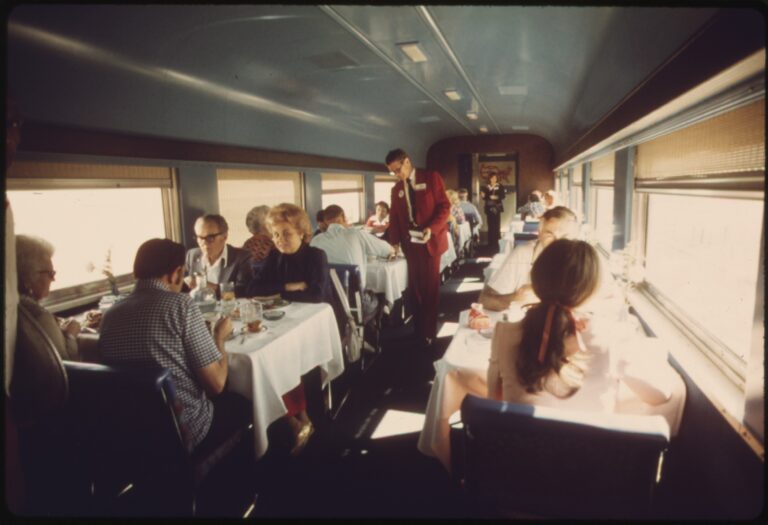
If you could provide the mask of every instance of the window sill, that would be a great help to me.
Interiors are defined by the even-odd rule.
[[[651,328],[658,338],[664,342],[670,354],[695,384],[715,406],[729,421],[733,425],[740,430],[744,415],[745,394],[709,359],[702,352],[699,348],[677,329],[671,321],[648,299],[635,289],[629,292],[629,302],[643,319]]]

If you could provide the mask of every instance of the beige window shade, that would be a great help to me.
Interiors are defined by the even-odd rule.
[[[720,115],[678,131],[638,145],[636,160],[636,178],[640,180],[657,180],[686,177],[703,178],[750,172],[765,172],[765,117],[764,98],[753,103]]]
[[[364,183],[363,176],[356,174],[322,173],[322,180],[321,184],[323,193],[342,191],[344,192],[355,191],[363,192]]]
[[[7,175],[9,179],[30,180],[53,180],[80,181],[94,180],[119,182],[123,185],[130,186],[132,180],[138,185],[151,181],[153,186],[170,186],[172,178],[172,169],[168,167],[112,164],[89,164],[25,161],[16,161],[9,169]]]
[[[298,185],[300,177],[299,172],[293,171],[278,171],[243,169],[219,168],[217,171],[217,180],[294,180]]]
[[[582,185],[583,177],[583,164],[579,164],[572,167],[573,179],[573,185]]]
[[[615,160],[615,153],[613,152],[591,161],[591,168],[590,181],[613,182],[614,178]]]

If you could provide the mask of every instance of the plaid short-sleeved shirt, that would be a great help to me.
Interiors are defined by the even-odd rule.
[[[181,418],[190,430],[192,443],[188,444],[192,447],[197,446],[207,434],[213,418],[213,405],[194,375],[196,370],[219,360],[221,355],[198,309],[188,295],[170,291],[162,281],[151,279],[140,279],[131,295],[108,310],[102,318],[99,342],[99,349],[105,363],[152,367],[158,366],[168,368],[172,374],[178,397],[183,407]]]

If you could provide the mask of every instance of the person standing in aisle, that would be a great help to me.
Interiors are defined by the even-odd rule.
[[[416,170],[407,154],[401,149],[395,149],[386,154],[385,163],[390,173],[399,179],[391,191],[390,224],[388,231],[388,240],[397,250],[401,247],[408,263],[408,289],[412,300],[417,337],[425,348],[430,347],[436,335],[440,279],[439,265],[441,256],[448,248],[447,223],[451,205],[446,196],[443,180],[439,173]]]
[[[504,210],[503,203],[505,196],[505,191],[502,185],[498,183],[498,175],[494,173],[490,175],[488,185],[481,190],[481,196],[485,202],[485,211],[487,219],[488,229],[488,245],[497,249],[500,236],[500,226],[501,214]]]

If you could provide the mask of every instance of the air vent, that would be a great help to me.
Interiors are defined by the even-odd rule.
[[[335,52],[324,53],[307,57],[305,59],[321,69],[332,70],[338,69],[356,67],[360,64],[342,52],[335,51]]]
[[[523,85],[509,85],[507,86],[499,86],[499,91],[501,95],[528,95],[528,90],[527,86]]]

